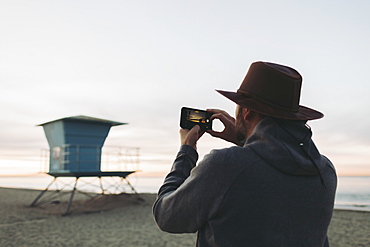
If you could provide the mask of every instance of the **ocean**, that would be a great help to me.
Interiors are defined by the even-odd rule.
[[[335,203],[335,208],[342,209],[346,209],[366,211],[370,211],[370,176],[363,177],[357,176],[340,176],[338,179],[338,184]],[[53,180],[53,177],[43,174],[34,174],[36,175],[24,176],[0,176],[0,187],[20,188],[31,189],[45,189],[48,184]],[[163,177],[141,177],[134,174],[129,176],[128,175],[128,180],[138,193],[156,193],[161,185],[164,179]],[[109,187],[112,193],[122,192],[132,193],[131,187],[124,181],[121,182],[119,178],[104,178],[103,181],[104,188]],[[101,192],[99,182],[96,178],[80,178],[78,188],[85,191],[96,192]],[[69,189],[73,189],[73,178],[59,178],[63,183],[58,182],[59,189],[63,186]],[[49,189],[55,189],[53,186]]]
[[[338,184],[335,203],[336,208],[350,209],[370,211],[370,176],[359,176],[355,177],[351,176],[339,176],[338,179]]]

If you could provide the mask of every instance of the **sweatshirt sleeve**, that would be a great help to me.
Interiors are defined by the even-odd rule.
[[[159,228],[164,231],[172,233],[189,233],[198,231],[204,224],[215,216],[219,210],[227,192],[232,183],[236,179],[238,172],[238,168],[234,166],[230,170],[230,164],[234,163],[227,149],[221,150],[214,150],[195,166],[199,155],[192,147],[183,144],[173,164],[171,171],[166,177],[164,183],[159,190],[158,195],[153,207],[153,216]]]
[[[153,207],[153,212],[154,218],[159,228],[164,231],[173,233],[190,232],[196,232],[197,228],[196,223],[191,222],[186,218],[190,217],[192,213],[190,212],[188,207],[196,203],[188,198],[192,196],[189,190],[185,192],[183,188],[180,192],[180,188],[189,176],[191,171],[196,165],[198,155],[195,149],[187,145],[182,145],[174,162],[171,171],[166,177],[163,184],[159,190],[158,195]]]
[[[196,165],[198,158],[198,154],[195,149],[190,146],[186,145],[182,145],[173,164],[172,168],[170,172],[166,177],[164,183],[159,190],[158,195],[159,198],[176,190],[189,176],[191,171]]]

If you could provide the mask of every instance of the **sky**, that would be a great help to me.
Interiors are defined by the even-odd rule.
[[[127,146],[140,148],[140,169],[143,174],[164,174],[169,171],[180,145],[179,132],[180,108],[185,106],[203,109],[211,108],[224,109],[234,116],[235,104],[218,94],[215,89],[234,91],[238,88],[252,62],[259,61],[275,62],[293,67],[303,75],[303,82],[300,104],[323,112],[326,116],[320,120],[308,121],[313,130],[313,138],[319,150],[333,161],[339,175],[370,175],[370,119],[367,115],[370,107],[369,91],[370,45],[370,2],[365,0],[342,1],[264,0],[259,1],[237,0],[233,1],[189,0],[184,1],[164,0],[122,0],[118,1],[72,0],[49,1],[45,0],[2,0],[0,11],[0,84],[0,169],[2,174],[19,174],[36,173],[40,171],[40,150],[49,148],[42,128],[35,125],[65,117],[82,115],[130,123],[126,125],[112,127],[106,141],[105,146]],[[205,134],[198,144],[200,158],[215,148],[229,147],[233,145]],[[221,123],[215,123],[217,131],[222,129]]]

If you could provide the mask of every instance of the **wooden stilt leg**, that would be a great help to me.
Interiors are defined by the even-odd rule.
[[[133,192],[135,192],[135,194],[138,194],[134,187],[133,187],[127,178],[124,178],[126,181],[128,185],[129,185]]]
[[[102,181],[102,177],[99,177],[100,186],[102,193],[100,194],[105,194],[105,191],[103,187]]]
[[[41,192],[30,205],[30,207],[34,207],[37,203],[39,199],[43,196],[46,191],[48,191],[49,187],[56,181],[57,177],[54,177],[54,178],[51,183],[47,186],[45,190],[41,191]]]
[[[76,179],[73,190],[71,193],[71,196],[67,206],[66,211],[64,215],[68,215],[70,214],[70,210],[73,200],[74,195],[77,189],[77,183],[79,178],[77,176]]]

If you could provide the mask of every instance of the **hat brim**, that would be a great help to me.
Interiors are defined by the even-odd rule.
[[[283,119],[296,120],[310,120],[319,119],[323,117],[323,113],[307,107],[303,106],[299,106],[299,110],[296,112],[291,111],[287,111],[265,104],[256,100],[252,98],[248,98],[242,95],[235,92],[224,91],[220,90],[216,90],[217,92],[241,106],[245,107],[262,114],[269,116]]]

